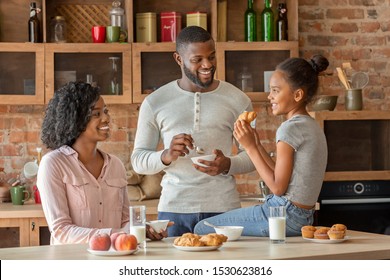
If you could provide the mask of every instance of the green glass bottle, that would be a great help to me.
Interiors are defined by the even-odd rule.
[[[253,8],[253,0],[248,0],[248,5],[247,9],[245,13],[245,41],[250,42],[258,41],[257,40],[256,19],[256,14]]]
[[[266,41],[266,42],[275,40],[275,35],[274,37],[275,31],[275,27],[274,14],[271,7],[271,0],[265,0],[264,3],[265,3],[264,8],[261,14],[261,41]]]

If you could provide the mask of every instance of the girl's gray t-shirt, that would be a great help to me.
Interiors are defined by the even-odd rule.
[[[317,201],[322,186],[327,163],[327,144],[325,135],[323,131],[315,120],[309,116],[305,115],[296,115],[281,124],[276,133],[276,143],[282,141],[290,145],[295,151],[292,176],[290,180],[288,188],[285,195],[290,201],[305,205],[314,205]]]

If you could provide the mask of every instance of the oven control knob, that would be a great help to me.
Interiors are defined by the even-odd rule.
[[[353,188],[355,193],[358,194],[360,194],[364,192],[364,185],[361,183],[356,183]]]

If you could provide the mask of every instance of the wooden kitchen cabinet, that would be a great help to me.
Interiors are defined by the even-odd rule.
[[[175,50],[175,43],[133,43],[132,53],[133,55],[132,59],[133,63],[133,103],[141,103],[145,97],[159,87],[173,80],[181,77],[181,72],[180,68],[175,61],[173,57],[173,54]]]
[[[48,245],[50,242],[50,235],[41,205],[39,204],[13,205],[10,203],[2,203],[0,206],[0,228],[17,228],[19,235],[19,246],[22,247],[29,246]]]
[[[30,73],[24,74],[28,69],[11,69],[11,75],[23,79],[35,79],[35,96],[25,95],[20,80],[10,96],[8,90],[2,91],[0,83],[1,104],[46,104],[56,89],[56,71],[76,71],[77,80],[85,80],[87,74],[95,70],[98,84],[102,86],[102,91],[108,104],[116,103],[121,104],[140,103],[149,93],[163,84],[179,77],[181,72],[172,57],[175,47],[175,43],[160,43],[160,12],[176,11],[182,14],[182,28],[186,26],[186,12],[201,11],[207,13],[207,29],[216,40],[217,60],[217,69],[216,78],[236,84],[236,73],[246,64],[252,72],[255,83],[253,92],[246,92],[253,101],[265,101],[267,95],[264,89],[264,71],[272,71],[279,62],[289,57],[298,56],[298,0],[286,0],[289,20],[289,42],[244,42],[244,15],[248,1],[222,0],[199,0],[181,1],[179,6],[175,0],[122,0],[121,5],[125,10],[128,35],[127,44],[112,43],[100,44],[91,44],[90,28],[94,25],[109,25],[109,13],[112,1],[102,0],[41,0],[35,1],[42,10],[40,15],[43,43],[32,44],[24,42],[28,41],[27,23],[29,16],[29,0],[0,1],[0,13],[2,17],[0,29],[0,55],[7,56],[10,49],[17,52],[31,48],[35,51],[35,68],[31,67],[34,77]],[[158,42],[149,44],[136,42],[136,13],[153,12],[157,14],[156,26]],[[119,55],[121,59],[122,94],[116,96],[108,95],[106,91],[106,63],[110,54]],[[50,19],[57,15],[64,15],[67,21],[67,43],[58,44],[50,42]],[[255,0],[254,5],[258,15],[258,28],[260,25],[260,14],[264,6],[263,0]],[[21,59],[10,56],[11,63],[4,63],[3,68]],[[273,8],[276,15],[277,3],[274,3]],[[14,17],[15,13],[21,16]]]
[[[22,43],[0,43],[0,104],[44,104],[44,46],[40,44]]]
[[[265,80],[264,71],[273,71],[276,65],[290,57],[298,57],[298,42],[293,42],[218,42],[216,47],[217,49],[217,78],[233,84],[240,88],[240,74],[244,69],[252,75],[253,87],[253,92],[245,92],[251,99],[253,101],[266,101],[269,90],[265,89]]]
[[[320,125],[323,129],[328,142],[328,162],[325,177],[325,181],[341,181],[374,180],[390,180],[390,147],[389,143],[390,135],[390,111],[319,111],[310,113]]]
[[[100,89],[106,103],[111,104],[128,104],[132,103],[131,60],[131,44],[92,44],[82,43],[78,44],[69,43],[65,44],[45,44],[45,53],[46,61],[45,65],[46,81],[46,102],[53,96],[55,90],[60,86],[71,80],[81,80],[86,81],[88,75],[92,75],[93,80]],[[114,59],[117,64],[117,77],[119,84],[119,94],[110,93]]]

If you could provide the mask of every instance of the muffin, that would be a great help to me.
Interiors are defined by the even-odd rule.
[[[344,239],[345,235],[346,235],[347,227],[343,224],[334,224],[330,229],[328,232],[328,235],[330,239]]]
[[[335,224],[333,225],[332,225],[331,229],[334,230],[338,231],[342,231],[346,232],[347,228],[344,224]]]
[[[307,238],[314,238],[314,233],[316,230],[317,229],[313,226],[309,225],[305,226],[304,225],[301,229],[302,237]]]
[[[329,238],[329,239],[333,240],[338,239],[344,239],[345,235],[345,231],[339,231],[334,229],[330,229],[327,233],[327,234]]]
[[[328,234],[327,234],[330,229],[329,227],[321,227],[317,229],[314,233],[314,238],[317,239],[329,239],[329,238]]]

